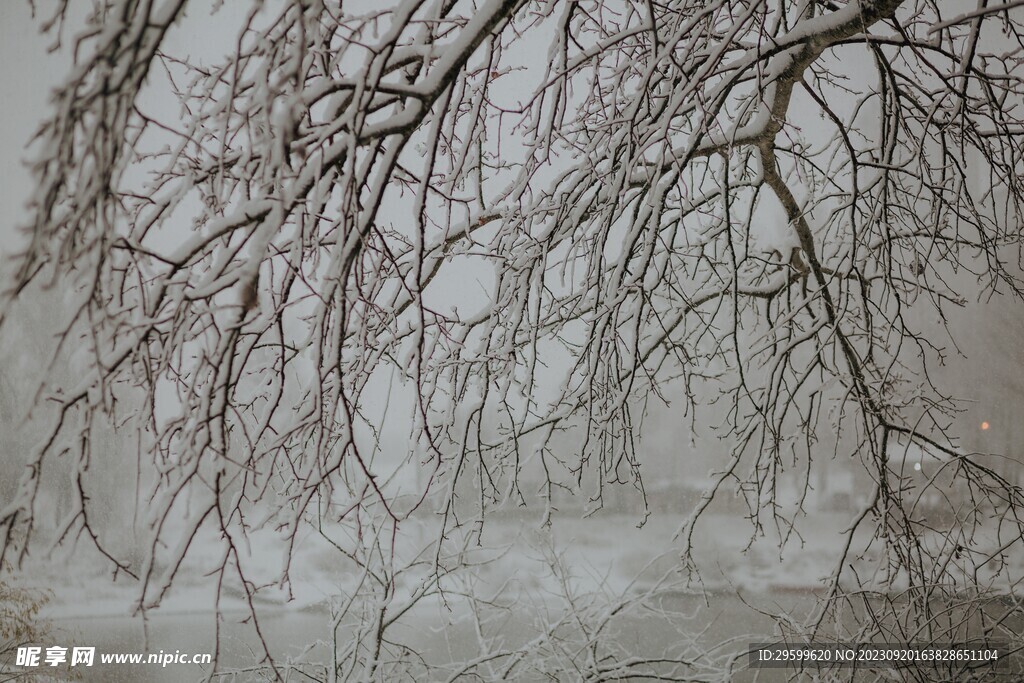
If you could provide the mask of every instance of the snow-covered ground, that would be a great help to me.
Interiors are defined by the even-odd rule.
[[[704,636],[721,640],[746,636],[751,642],[773,636],[773,621],[753,612],[744,602],[767,604],[775,611],[799,614],[824,592],[843,544],[848,515],[817,514],[813,524],[804,524],[781,553],[770,535],[750,541],[750,524],[736,515],[714,514],[700,521],[693,536],[698,575],[678,574],[670,587],[676,600],[693,608],[692,632],[712,629]],[[477,590],[484,594],[504,587],[542,600],[564,589],[547,566],[551,557],[560,557],[575,592],[599,591],[623,595],[644,591],[683,566],[680,557],[680,515],[657,513],[637,529],[638,516],[604,513],[585,519],[562,517],[546,528],[529,518],[493,518],[483,526],[482,545],[509,548],[498,560],[475,569],[471,576]],[[18,577],[23,586],[48,589],[53,596],[43,612],[69,644],[97,645],[103,651],[173,649],[205,651],[212,648],[217,577],[210,574],[213,548],[198,546],[185,564],[158,608],[138,615],[138,582],[122,574],[115,581],[101,557],[87,555],[70,564],[32,558]],[[311,532],[298,540],[290,572],[290,587],[272,584],[282,565],[282,544],[269,534],[252,536],[245,564],[251,581],[262,586],[252,602],[277,657],[297,656],[316,641],[329,639],[330,609],[341,595],[352,594],[357,577],[343,566],[331,544]],[[424,601],[404,619],[407,638],[427,645],[430,651],[459,656],[456,634],[462,608],[450,598],[446,603],[433,599]],[[254,659],[248,598],[239,588],[224,584],[219,603],[225,662],[241,665]],[[430,527],[423,520],[408,520],[410,536],[428,542]],[[871,558],[850,558],[861,577],[870,576]],[[1019,577],[1024,564],[1019,558],[1008,558]],[[416,579],[413,575],[398,592],[411,590]]]
[[[483,545],[511,549],[497,562],[481,567],[478,578],[495,585],[512,578],[536,584],[542,581],[545,549],[560,554],[582,584],[619,592],[631,585],[643,585],[675,567],[681,567],[678,515],[655,514],[639,529],[637,516],[607,514],[584,519],[565,517],[556,519],[549,529],[532,519],[500,518],[487,521],[483,530]],[[837,533],[843,519],[839,515],[804,532],[803,541],[795,537],[782,554],[769,538],[760,539],[748,548],[750,528],[744,520],[725,515],[711,515],[698,525],[695,540],[701,584],[706,589],[737,588],[756,592],[775,589],[820,590],[843,540]],[[355,577],[341,570],[335,549],[316,533],[308,533],[297,543],[290,571],[291,585],[283,587],[274,584],[282,565],[283,544],[270,534],[255,534],[250,540],[246,562],[247,578],[260,587],[255,599],[260,609],[304,610],[327,601]],[[115,578],[108,562],[86,550],[68,564],[48,558],[29,558],[17,579],[22,586],[48,589],[53,596],[45,611],[50,618],[124,617],[134,613],[139,598],[137,581],[121,573]],[[154,615],[186,614],[208,611],[216,595],[212,539],[206,539],[193,548]],[[219,606],[229,612],[249,610],[244,593],[225,583]],[[413,518],[406,524],[422,526],[414,532],[425,543],[430,539],[428,526]]]
[[[678,533],[681,521],[677,515],[655,513],[638,529],[639,516],[607,513],[586,518],[558,517],[550,527],[541,527],[534,519],[500,518],[488,520],[482,531],[482,545],[508,549],[499,560],[475,570],[477,580],[496,587],[511,578],[541,588],[545,579],[543,554],[560,554],[582,588],[603,588],[615,593],[647,585],[675,568],[683,569]],[[697,558],[694,588],[722,591],[737,590],[750,593],[809,592],[824,590],[844,544],[848,514],[818,513],[813,524],[802,524],[782,551],[770,534],[751,541],[750,524],[736,515],[719,514],[706,516],[695,528],[693,557]],[[290,585],[276,585],[283,562],[284,545],[267,531],[251,536],[245,561],[247,578],[259,587],[254,599],[260,610],[307,610],[326,603],[357,578],[338,559],[335,549],[321,536],[311,531],[299,539],[289,571]],[[22,586],[48,589],[53,594],[45,614],[51,618],[126,617],[137,611],[139,582],[121,573],[115,579],[109,564],[97,555],[85,552],[69,563],[31,557],[17,577]],[[213,606],[217,588],[212,539],[204,539],[191,551],[170,590],[152,615],[204,613]],[[240,589],[227,582],[221,590],[220,607],[225,612],[248,612],[248,600]],[[1005,553],[990,565],[1008,564],[1010,580],[1024,576],[1024,557]],[[853,553],[848,560],[864,580],[878,555],[864,557]],[[430,539],[430,525],[412,518],[410,536],[427,544]],[[977,552],[996,543],[981,532],[976,543]]]

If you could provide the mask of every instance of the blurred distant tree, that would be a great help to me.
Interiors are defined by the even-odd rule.
[[[447,545],[494,506],[516,498],[524,467],[543,470],[546,487],[568,487],[599,502],[608,486],[625,480],[642,488],[642,456],[634,446],[645,400],[682,394],[679,414],[715,417],[717,434],[729,444],[709,493],[682,528],[685,540],[716,495],[739,491],[757,534],[769,523],[792,528],[800,514],[775,495],[784,472],[815,473],[834,456],[815,444],[837,443],[872,476],[867,505],[854,514],[814,631],[866,590],[884,596],[860,637],[908,632],[945,640],[965,621],[939,628],[928,597],[1000,586],[994,555],[1021,547],[1020,490],[951,446],[955,403],[933,387],[928,370],[945,347],[916,324],[912,308],[964,306],[992,287],[1020,296],[1019,259],[1024,144],[1023,17],[1008,4],[881,0],[750,2],[407,0],[364,7],[326,0],[228,3],[219,11],[239,12],[237,32],[223,37],[224,60],[205,64],[174,48],[173,26],[199,7],[184,0],[98,0],[84,30],[65,25],[66,1],[45,27],[75,50],[75,62],[39,132],[31,219],[8,298],[38,279],[53,279],[77,293],[63,341],[88,371],[48,386],[61,414],[32,459],[17,496],[0,510],[3,557],[17,560],[29,549],[42,462],[66,452],[83,471],[95,457],[91,436],[98,420],[134,427],[144,462],[146,558],[138,569],[110,560],[139,579],[140,608],[158,606],[199,528],[215,526],[225,559],[220,572],[244,574],[236,550],[253,528],[269,528],[293,541],[301,528],[328,520],[353,530],[340,553],[386,580],[388,543],[414,509],[430,509],[443,518],[431,571],[442,574]],[[893,448],[931,451],[964,487],[968,521],[942,529],[916,510],[911,480],[889,463]],[[380,454],[381,431],[392,428],[367,396],[393,390],[392,402],[409,397],[407,452]],[[355,653],[351,671],[377,671],[380,647]],[[881,557],[870,578],[849,570],[854,557]],[[551,448],[553,434],[576,429],[573,451]],[[87,489],[71,520],[89,530]],[[907,602],[889,599],[901,585],[922,592]],[[785,216],[774,224],[761,211],[770,202]],[[998,516],[996,538],[975,536]],[[466,308],[469,289],[487,300]],[[413,496],[402,472],[416,472]],[[471,481],[472,501],[457,495]]]
[[[15,661],[17,648],[31,644],[37,644],[43,641],[49,633],[46,621],[40,618],[39,613],[49,600],[49,595],[41,591],[19,588],[0,578],[0,677],[5,681],[26,678],[37,672],[18,671],[8,666],[8,662]],[[4,567],[4,571],[9,571],[9,567]]]

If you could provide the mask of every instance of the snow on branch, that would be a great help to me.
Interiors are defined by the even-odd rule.
[[[52,372],[40,397],[60,409],[13,499],[2,506],[0,562],[32,548],[39,491],[51,460],[67,455],[83,477],[63,538],[91,541],[123,573],[138,577],[139,609],[156,608],[197,539],[207,534],[219,551],[218,576],[238,578],[250,602],[258,590],[240,548],[264,531],[282,541],[280,569],[267,584],[290,590],[293,551],[306,529],[329,535],[338,552],[360,568],[378,620],[344,661],[370,678],[379,665],[394,578],[395,538],[427,512],[439,519],[436,541],[410,565],[430,573],[429,590],[443,595],[448,577],[493,510],[525,504],[548,522],[565,490],[598,509],[615,486],[631,486],[646,500],[642,428],[647,401],[664,400],[686,421],[711,423],[725,451],[684,538],[714,498],[731,490],[748,509],[754,534],[770,522],[793,531],[798,516],[778,505],[778,484],[785,471],[817,472],[830,455],[859,459],[877,487],[855,525],[878,523],[876,539],[917,586],[948,578],[942,565],[911,561],[922,527],[888,463],[893,438],[953,448],[955,407],[928,372],[944,355],[922,323],[993,290],[1024,294],[1016,263],[1024,198],[1021,39],[1024,24],[1006,4],[947,19],[925,0],[797,3],[403,0],[357,10],[346,2],[223,3],[218,16],[234,33],[216,36],[222,60],[191,59],[173,38],[209,10],[198,2],[106,0],[74,39],[76,59],[38,133],[32,218],[4,300],[9,306],[46,281],[74,291],[60,329],[74,372]],[[101,423],[136,431],[142,558],[119,559],[89,523],[90,431]],[[955,462],[971,490],[1004,512],[1023,502],[1004,472],[962,457]],[[496,646],[466,667],[520,657]],[[594,660],[594,677],[635,670]],[[840,557],[832,596],[847,584]]]

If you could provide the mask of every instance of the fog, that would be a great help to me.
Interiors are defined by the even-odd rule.
[[[890,680],[955,680],[956,667],[758,668],[754,644],[873,643],[881,646],[1019,648],[1024,553],[1020,409],[1024,395],[1020,245],[1019,131],[984,108],[1015,113],[1018,80],[1019,12],[965,19],[936,33],[934,63],[898,43],[897,25],[927,43],[930,27],[960,11],[952,3],[876,13],[875,3],[773,9],[755,3],[675,9],[655,3],[467,3],[187,3],[152,56],[142,58],[162,15],[117,0],[104,21],[91,23],[85,5],[72,4],[61,32],[39,32],[50,5],[1,4],[0,269],[5,278],[0,338],[0,673],[14,679],[52,673],[56,680]],[[73,648],[170,659],[170,663],[74,663]],[[1023,662],[1005,655],[1001,673],[982,666],[978,680],[1014,680]],[[112,80],[125,92],[143,59],[139,90],[122,112]]]

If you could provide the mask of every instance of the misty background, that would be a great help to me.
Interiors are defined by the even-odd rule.
[[[548,569],[557,557],[579,590],[605,588],[622,593],[652,584],[673,567],[678,530],[710,484],[729,449],[709,428],[726,417],[713,406],[682,415],[679,397],[669,395],[647,401],[638,434],[644,488],[638,488],[626,474],[600,501],[558,490],[552,494],[559,516],[551,525],[535,509],[543,500],[541,467],[535,462],[524,472],[523,506],[510,505],[491,516],[479,533],[503,553],[474,578],[482,587],[496,590],[511,580],[536,596],[539,607],[561,577]],[[832,455],[842,446],[824,437],[815,451],[831,463],[804,482],[797,468],[781,482],[780,499],[792,506],[791,514],[815,519],[802,536],[783,529],[749,530],[750,510],[743,496],[730,493],[717,500],[696,533],[703,581],[716,597],[713,601],[679,592],[679,609],[691,617],[692,632],[665,633],[654,618],[635,634],[617,634],[641,648],[688,637],[697,650],[772,632],[773,620],[751,617],[746,605],[783,605],[797,613],[809,607],[851,512],[865,504],[868,477],[858,460]],[[200,543],[182,567],[182,578],[160,608],[143,619],[134,613],[134,584],[114,573],[93,550],[63,543],[29,557],[17,581],[52,592],[44,611],[55,643],[96,645],[109,651],[148,649],[208,651],[217,628],[225,640],[226,666],[246,666],[257,650],[241,590],[234,594],[237,604],[220,605],[226,616],[211,616],[209,564],[216,550]],[[958,416],[948,424],[952,445],[963,452],[984,454],[982,460],[1015,484],[1024,483],[1020,447],[1024,432],[1024,306],[996,286],[976,306],[936,308],[923,296],[907,313],[943,355],[931,377],[938,389],[961,400]],[[71,62],[66,45],[51,53],[26,2],[0,3],[0,118],[0,250],[9,255],[24,247],[25,204],[34,182],[22,161],[33,154],[29,141],[47,110],[49,90],[60,83]],[[10,499],[52,412],[45,399],[37,402],[40,377],[46,373],[69,301],[59,285],[25,290],[0,335],[0,503]],[[311,532],[298,538],[291,588],[265,591],[266,639],[284,660],[324,654],[335,598],[351,590],[355,576],[338,572],[329,543]],[[138,499],[139,449],[130,434],[111,430],[93,435],[101,456],[91,463],[96,520],[114,550],[139,560],[133,531],[145,502]],[[397,381],[368,389],[369,410],[378,410],[385,428],[377,438],[384,468],[400,472],[392,485],[415,492],[418,469],[386,454],[407,451],[414,403],[397,389]],[[440,602],[423,608],[405,637],[440,658],[458,660],[472,624],[453,620],[452,609]],[[167,43],[199,60],[217,58],[224,48],[216,41],[236,19],[228,6],[217,13],[194,12],[174,29]],[[465,270],[438,285],[431,295],[470,310],[487,271],[467,261]],[[42,531],[54,535],[71,502],[72,481],[56,477],[67,484],[43,490]],[[250,549],[254,567],[266,567],[266,582],[281,568],[282,540],[255,533]],[[182,680],[182,670],[144,671],[124,669],[84,672],[98,680]],[[409,551],[430,539],[435,523],[426,513],[404,528]],[[86,362],[71,351],[57,356],[51,371],[58,377],[74,378]],[[763,221],[785,227],[781,209],[768,203],[760,209]],[[965,269],[956,275],[964,292],[978,289],[978,277]],[[907,452],[908,467],[928,468],[926,454]],[[505,83],[510,99],[522,86],[514,73]],[[164,107],[157,93],[149,95],[147,107]],[[505,627],[511,639],[520,627],[511,619]],[[568,448],[578,436],[569,431],[564,437]]]

